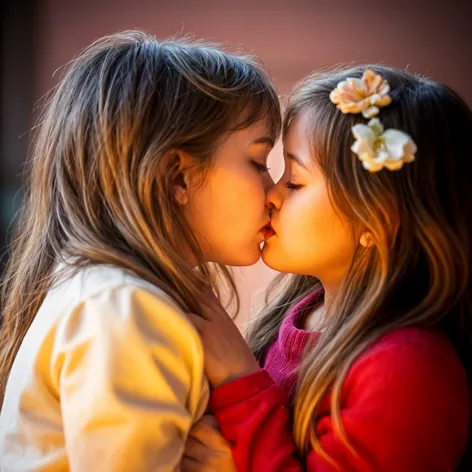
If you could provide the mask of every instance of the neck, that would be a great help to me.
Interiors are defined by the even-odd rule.
[[[335,289],[332,287],[326,287],[323,283],[324,293],[323,312],[325,312],[327,308],[331,306],[335,297],[337,293],[337,289]]]
[[[331,284],[326,284],[322,282],[323,287],[324,291],[324,298],[322,302],[306,317],[303,324],[303,328],[310,331],[322,331],[323,321],[325,319],[326,313],[328,309],[331,305],[336,295],[338,290],[338,286]]]

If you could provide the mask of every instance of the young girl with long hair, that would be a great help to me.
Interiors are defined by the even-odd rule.
[[[279,132],[281,119],[277,93],[259,62],[251,57],[231,55],[217,48],[186,40],[159,41],[144,32],[130,31],[100,39],[75,58],[50,99],[38,124],[24,206],[3,282],[2,326],[0,332],[0,370],[2,406],[0,418],[0,469],[5,472],[70,470],[111,471],[177,471],[188,431],[206,410],[209,391],[204,369],[201,341],[186,312],[202,313],[201,286],[215,286],[210,264],[249,265],[259,260],[264,228],[269,220],[264,194],[273,182],[266,172],[267,156]],[[234,285],[226,270],[228,284]]]
[[[238,471],[303,471],[447,472],[470,469],[470,385],[472,377],[472,298],[471,275],[472,235],[472,169],[470,165],[472,126],[472,111],[451,88],[395,68],[374,66],[356,68],[325,75],[312,75],[298,85],[289,99],[283,125],[285,173],[268,194],[267,203],[272,212],[268,237],[263,249],[263,261],[275,270],[293,274],[278,282],[280,289],[261,313],[253,318],[246,337],[249,348],[226,313],[211,295],[206,298],[213,308],[209,319],[194,319],[204,341],[206,370],[213,388],[211,406],[223,435],[231,446]],[[198,427],[187,445],[187,455],[205,462],[202,443],[217,432]],[[193,436],[205,438],[198,445]]]

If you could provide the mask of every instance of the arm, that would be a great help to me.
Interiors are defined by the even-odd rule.
[[[441,341],[435,340],[432,346],[426,345],[389,346],[364,357],[355,365],[346,379],[341,410],[341,418],[348,437],[357,452],[357,456],[350,453],[333,429],[329,412],[329,400],[325,409],[316,421],[317,435],[325,452],[339,465],[338,469],[312,450],[304,462],[297,457],[290,430],[286,396],[282,389],[274,383],[268,374],[263,370],[224,385],[212,393],[211,404],[225,438],[233,443],[233,454],[238,471],[291,472],[306,470],[315,472],[356,471],[394,472],[400,470],[404,472],[436,471],[447,472],[456,470],[467,441],[468,397],[467,379],[455,354]]]
[[[190,432],[186,443],[184,456],[181,463],[181,472],[212,471],[236,472],[230,445],[221,434],[216,418],[211,414],[206,414],[193,426]]]
[[[233,445],[232,450],[234,461],[238,471],[271,472],[281,471],[288,472],[297,472],[305,470],[303,463],[297,456],[289,424],[290,417],[286,392],[280,386],[276,385],[265,369],[223,385],[212,392],[210,404],[219,424],[223,436]]]
[[[74,471],[97,470],[106,472],[123,471],[175,471],[180,462],[186,437],[193,422],[206,406],[201,404],[206,388],[203,376],[203,353],[198,334],[183,314],[154,293],[134,287],[122,286],[88,299],[72,311],[59,327],[56,336],[54,363],[63,419],[65,440],[70,469]]]

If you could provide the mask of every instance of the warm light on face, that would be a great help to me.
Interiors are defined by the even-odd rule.
[[[269,220],[269,211],[266,205],[266,191],[274,184],[267,170],[267,159],[273,143],[268,120],[263,120],[248,128],[230,133],[227,138],[215,151],[212,166],[207,173],[205,182],[189,195],[189,201],[185,208],[187,219],[198,240],[207,261],[236,266],[253,265],[260,257],[260,246],[264,239],[264,228]]]
[[[325,178],[311,154],[310,142],[308,138],[310,128],[309,115],[301,114],[293,119],[286,136],[284,143],[285,170],[280,180],[268,193],[268,205],[272,207],[272,224],[275,234],[264,244],[262,255],[264,262],[273,269],[284,272],[312,275],[330,284],[343,279],[354,254],[354,246],[349,226],[334,209],[329,197]]]

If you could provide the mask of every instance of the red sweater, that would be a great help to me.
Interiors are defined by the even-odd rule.
[[[226,384],[212,392],[211,406],[223,434],[233,445],[233,455],[238,471],[275,472],[316,471],[371,472],[451,472],[456,470],[466,446],[469,424],[469,389],[465,371],[451,343],[440,333],[412,328],[397,330],[378,339],[352,366],[344,383],[341,398],[341,418],[348,437],[357,452],[357,457],[350,453],[332,429],[329,397],[325,398],[315,419],[316,432],[324,450],[339,466],[338,470],[312,450],[304,462],[297,456],[290,429],[290,402],[298,375],[293,371],[299,363],[303,348],[310,337],[320,335],[296,328],[299,315],[313,301],[315,294],[301,302],[291,311],[282,324],[277,341],[270,347],[263,369],[256,373]]]

